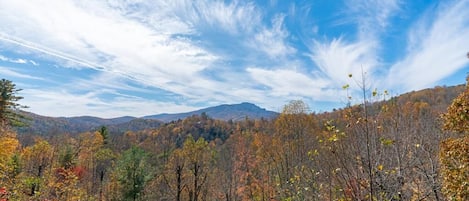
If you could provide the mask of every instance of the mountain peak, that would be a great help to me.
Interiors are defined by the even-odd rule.
[[[216,119],[228,121],[229,120],[238,121],[246,118],[253,119],[262,119],[260,118],[270,119],[275,118],[278,114],[272,111],[269,111],[254,104],[246,102],[244,102],[237,104],[225,104],[211,107],[190,112],[185,113],[171,114],[163,114],[153,115],[142,117],[148,119],[155,119],[167,122],[185,118],[194,115],[200,115],[203,113],[207,114],[210,117]]]

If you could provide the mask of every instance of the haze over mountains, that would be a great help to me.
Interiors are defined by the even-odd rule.
[[[107,126],[110,131],[120,133],[128,131],[136,131],[159,127],[161,124],[186,118],[195,115],[205,114],[214,119],[228,121],[230,120],[235,121],[244,120],[245,118],[252,119],[272,119],[276,117],[278,113],[261,108],[251,103],[244,102],[239,104],[225,104],[221,105],[184,113],[166,114],[168,113],[145,116],[140,118],[128,116],[107,119],[91,116],[69,117],[60,117],[56,118],[43,116],[32,113],[24,113],[31,119],[28,127],[18,128],[18,132],[23,133],[35,133],[39,134],[52,133],[70,133],[72,134],[95,130],[102,126]]]

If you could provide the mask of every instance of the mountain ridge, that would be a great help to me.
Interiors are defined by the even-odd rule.
[[[61,117],[52,117],[44,116],[28,112],[21,112],[29,119],[28,122],[29,126],[25,127],[17,128],[18,133],[35,133],[40,135],[44,135],[54,133],[66,133],[75,134],[94,130],[98,130],[102,126],[106,126],[112,132],[122,133],[128,131],[133,131],[149,129],[158,127],[162,124],[196,115],[200,115],[205,114],[214,119],[227,121],[230,120],[235,121],[242,120],[246,118],[253,119],[272,119],[276,117],[278,113],[261,108],[254,104],[245,102],[238,104],[224,104],[220,105],[183,113],[164,113],[139,117],[126,116],[111,118],[103,118],[91,116]]]
[[[49,117],[27,112],[22,112],[29,120],[30,127],[25,127],[17,128],[18,133],[31,133],[42,135],[46,135],[63,133],[76,134],[90,131],[97,130],[102,126],[107,126],[110,132],[117,133],[123,133],[127,131],[136,131],[157,128],[169,122],[180,120],[196,115],[206,115],[212,119],[228,121],[240,121],[246,119],[273,119],[277,117],[279,113],[267,110],[251,103],[244,102],[237,104],[224,104],[183,113],[172,113],[174,114],[163,113],[145,116],[137,118],[138,117],[125,116],[108,119],[90,116],[68,117]],[[454,86],[442,86],[404,93],[391,99],[401,102],[407,101],[416,102],[424,101],[438,108],[439,111],[445,111],[447,106],[441,103],[449,102],[464,90],[465,85],[458,85]],[[333,113],[333,111],[323,113],[326,114]]]
[[[268,119],[272,119],[276,117],[278,113],[261,108],[254,104],[246,102],[236,104],[224,104],[216,106],[209,107],[197,110],[183,113],[176,113],[172,114],[164,113],[154,115],[150,115],[142,117],[144,119],[156,119],[164,122],[168,122],[189,117],[195,115],[200,115],[204,113],[210,117],[215,119],[229,121],[229,120],[236,121],[241,120],[245,118],[254,119],[259,119],[263,118]]]

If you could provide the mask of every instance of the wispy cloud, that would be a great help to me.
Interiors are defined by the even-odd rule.
[[[0,61],[3,61],[12,63],[23,64],[27,64],[29,63],[35,66],[40,65],[32,60],[22,59],[23,58],[14,59],[6,57],[7,56],[0,55]]]
[[[4,67],[0,66],[0,73],[2,76],[2,78],[4,78],[3,76],[13,77],[17,78],[21,78],[37,80],[45,80],[44,78],[33,76],[26,74],[23,72],[19,72],[12,70],[8,67]]]
[[[357,31],[356,37],[348,36],[349,40],[345,40],[343,36],[324,41],[314,40],[313,45],[308,45],[311,52],[311,58],[318,66],[321,72],[333,79],[343,81],[346,79],[346,74],[351,73],[359,73],[363,67],[363,71],[373,71],[379,64],[377,51],[379,51],[381,43],[378,39],[388,25],[391,17],[395,15],[400,8],[400,4],[399,0],[388,0],[384,1],[376,0],[352,0],[346,2],[346,7],[342,12],[346,14],[338,20],[339,24],[355,24]]]
[[[28,90],[29,99],[42,104],[35,109],[48,108],[49,114],[56,116],[62,111],[68,111],[68,116],[82,113],[97,114],[106,110],[119,110],[139,115],[146,111],[126,104],[144,107],[164,108],[166,112],[224,103],[247,101],[266,106],[276,108],[292,99],[302,99],[312,102],[322,101],[335,102],[343,84],[350,83],[347,74],[359,75],[365,70],[373,83],[387,89],[396,88],[415,89],[429,85],[467,65],[463,57],[456,58],[458,48],[462,54],[466,53],[468,29],[468,0],[441,3],[436,15],[430,11],[412,26],[408,39],[408,49],[397,63],[385,59],[387,51],[401,51],[387,49],[388,29],[407,31],[408,27],[394,27],[397,14],[408,11],[401,8],[408,3],[400,0],[350,0],[339,6],[335,3],[326,4],[335,6],[332,13],[321,22],[318,10],[323,8],[315,3],[274,1],[267,3],[259,1],[187,0],[162,1],[142,0],[135,1],[119,0],[102,1],[44,0],[35,1],[17,0],[13,1],[0,1],[0,45],[7,51],[15,52],[22,59],[1,57],[1,61],[31,66],[42,64],[30,71],[53,81],[47,82],[37,82],[46,85]],[[19,71],[11,68],[1,68],[0,73],[20,78]],[[67,101],[75,96],[79,98],[68,103],[59,103],[54,101]],[[49,105],[59,105],[60,110],[53,110]],[[452,54],[444,58],[434,55]],[[66,77],[56,76],[66,72]],[[55,71],[45,73],[40,70]]]
[[[380,1],[378,0],[354,0],[350,1],[345,1],[345,7],[341,11],[344,15],[340,17],[336,20],[336,26],[354,25],[356,31],[354,35],[347,35],[343,34],[338,37],[321,39],[317,38],[312,40],[307,46],[310,52],[307,55],[318,69],[313,70],[314,74],[327,81],[327,86],[319,92],[323,92],[327,89],[331,95],[329,101],[333,102],[334,94],[337,103],[337,94],[340,94],[341,88],[344,84],[354,84],[354,80],[348,79],[348,73],[358,77],[365,73],[368,84],[378,85],[382,84],[379,73],[380,69],[383,65],[380,61],[380,52],[383,49],[382,44],[381,37],[386,31],[392,18],[400,9],[400,0],[394,0]],[[356,93],[355,90],[350,93]],[[352,90],[358,88],[354,87]]]
[[[15,1],[13,2],[2,2],[0,13],[9,17],[0,19],[1,24],[23,24],[18,29],[13,26],[1,26],[0,31],[0,40],[42,53],[45,57],[55,60],[68,67],[89,68],[126,77],[138,82],[143,85],[147,85],[192,99],[192,102],[213,101],[223,102],[234,96],[229,94],[231,86],[242,80],[226,79],[214,80],[203,72],[214,67],[229,71],[233,66],[222,62],[243,58],[223,57],[200,41],[211,30],[232,39],[239,38],[242,42],[240,51],[259,52],[271,58],[282,57],[295,51],[286,42],[287,32],[283,26],[284,15],[278,15],[270,20],[271,25],[262,25],[262,12],[252,3],[213,1],[141,1],[137,2],[115,1],[86,4],[73,1],[37,2]],[[243,41],[248,38],[253,38],[252,43]]]
[[[287,30],[283,27],[284,25],[284,21],[285,15],[278,15],[272,19],[272,27],[270,28],[264,27],[259,33],[255,34],[254,39],[249,41],[249,46],[253,49],[260,51],[267,55],[270,59],[274,59],[283,58],[286,56],[295,52],[294,48],[287,44],[286,40],[289,34]]]
[[[342,19],[343,22],[348,23],[355,23],[357,26],[357,30],[359,38],[363,40],[377,39],[378,34],[383,33],[389,25],[389,19],[395,15],[400,9],[401,4],[401,0],[348,0],[350,1],[345,1],[346,5],[344,12],[347,14],[345,19]]]
[[[278,98],[281,97],[292,97],[303,98],[314,97],[315,100],[326,100],[330,101],[332,99],[328,91],[328,87],[330,83],[327,79],[323,79],[319,77],[315,78],[312,78],[306,74],[294,71],[294,70],[281,69],[273,70],[267,70],[259,68],[248,68],[247,71],[251,74],[252,79],[266,87],[270,88],[270,92],[265,95]]]
[[[39,114],[50,116],[61,116],[65,114],[68,116],[75,116],[90,115],[108,118],[124,116],[131,114],[138,117],[153,114],[157,114],[163,112],[161,108],[164,108],[164,112],[177,112],[194,110],[199,108],[184,105],[180,105],[170,102],[153,101],[137,97],[131,97],[126,95],[120,96],[116,96],[111,99],[104,99],[99,97],[106,93],[106,91],[95,91],[79,94],[62,89],[54,90],[24,89],[21,94],[30,98],[21,100],[21,104],[29,106],[31,111],[32,110]]]
[[[0,32],[0,40],[6,42],[13,44],[32,50],[45,54],[45,55],[53,57],[54,60],[61,59],[63,60],[58,60],[65,66],[78,66],[78,65],[86,67],[90,67],[96,69],[103,69],[99,65],[83,59],[75,57],[75,56],[62,52],[37,44],[33,42],[24,40],[10,35],[4,34]],[[31,60],[32,65],[37,65],[37,63]],[[69,65],[66,64],[68,63]]]
[[[406,57],[391,67],[387,81],[389,85],[404,90],[413,90],[428,87],[468,65],[469,62],[465,56],[467,52],[467,47],[469,47],[469,16],[469,0],[442,2],[436,10],[429,10],[426,15],[412,26],[408,35],[408,49]]]
[[[315,62],[319,69],[318,73],[330,79],[330,83],[337,83],[334,87],[338,87],[338,85],[344,84],[350,82],[348,78],[348,74],[361,75],[363,71],[371,74],[378,63],[377,58],[374,52],[376,45],[374,41],[361,41],[354,43],[347,43],[341,38],[332,40],[330,43],[321,43],[316,41],[311,48],[311,53],[310,58]]]
[[[150,83],[164,89],[172,90],[167,85],[170,81],[182,84],[202,70],[209,67],[211,62],[215,60],[216,56],[199,47],[193,45],[191,41],[184,38],[173,37],[149,28],[129,18],[120,15],[104,4],[84,5],[77,6],[75,2],[69,1],[60,1],[43,3],[37,1],[37,6],[30,2],[14,1],[16,2],[2,2],[2,12],[10,18],[4,20],[6,24],[21,23],[24,30],[12,30],[9,25],[2,28],[2,39],[73,63],[77,66],[91,67],[97,70],[118,73],[135,78],[138,82]],[[26,26],[24,21],[29,21]]]
[[[205,26],[219,27],[228,32],[232,34],[239,34],[243,32],[252,33],[259,24],[261,20],[261,16],[260,12],[253,3],[242,3],[239,1],[233,1],[228,3],[225,1],[195,1],[194,5],[199,21],[200,25]]]

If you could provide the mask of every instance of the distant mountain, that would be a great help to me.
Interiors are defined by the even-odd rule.
[[[229,121],[227,120],[237,121],[242,120],[246,118],[253,119],[262,119],[260,118],[268,119],[272,119],[278,116],[278,113],[261,108],[254,104],[244,102],[246,103],[234,104],[225,104],[217,106],[207,108],[185,113],[171,114],[161,114],[142,117],[145,119],[156,119],[164,122],[168,122],[180,119],[184,119],[191,116],[196,115],[201,115],[203,112],[211,118],[215,119]]]
[[[266,110],[250,103],[240,103],[242,104],[227,105],[227,104],[185,113],[173,114],[163,114],[147,116],[140,118],[127,116],[115,118],[107,119],[89,116],[71,117],[59,117],[57,118],[38,115],[33,113],[26,112],[22,113],[30,119],[28,122],[29,126],[20,128],[17,128],[18,133],[28,133],[40,135],[50,135],[67,133],[72,134],[76,134],[99,129],[100,126],[107,126],[110,132],[121,133],[128,131],[135,131],[156,128],[165,122],[169,122],[174,120],[183,119],[195,115],[201,115],[203,112],[211,118],[221,120],[231,120],[235,121],[242,120],[246,117],[250,119],[262,119],[260,118],[270,119],[274,118],[279,114],[274,112]]]
[[[79,124],[92,125],[94,126],[99,125],[112,125],[124,123],[128,122],[134,119],[137,119],[134,117],[126,116],[122,117],[107,119],[100,118],[96,117],[88,116],[82,116],[80,117],[68,117],[70,118],[61,117],[58,119],[62,119],[74,124]]]
[[[17,128],[18,133],[27,133],[41,135],[50,135],[67,133],[72,134],[76,134],[85,132],[98,130],[102,126],[106,126],[110,132],[121,133],[128,131],[144,130],[145,129],[159,127],[163,122],[156,120],[146,120],[128,116],[106,119],[88,116],[74,117],[58,117],[58,118],[43,116],[28,112],[24,112],[23,115],[30,119],[27,127]]]

